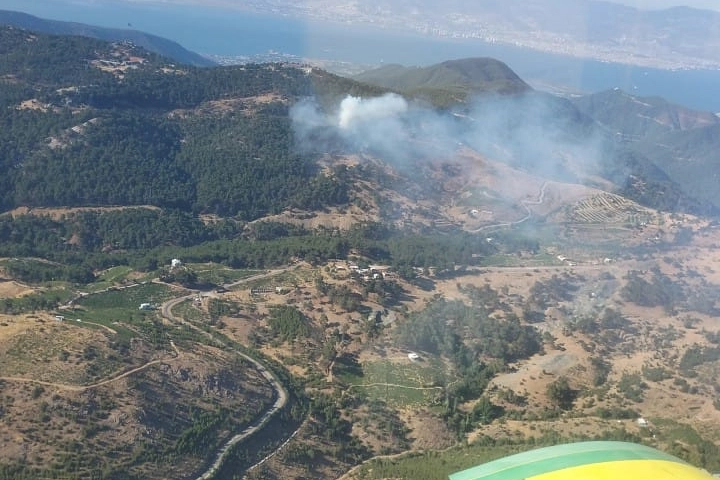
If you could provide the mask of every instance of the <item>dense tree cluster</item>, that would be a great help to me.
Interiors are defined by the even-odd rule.
[[[558,303],[572,301],[580,287],[583,278],[567,274],[559,275],[554,274],[550,279],[537,281],[530,289],[530,297],[528,304],[542,311],[553,305],[557,305]]]
[[[401,230],[383,223],[369,222],[353,226],[348,233],[348,237],[354,249],[359,253],[372,259],[390,264],[404,277],[411,278],[415,275],[413,268],[427,269],[432,268],[439,274],[452,274],[456,267],[480,264],[484,256],[506,250],[503,243],[490,244],[480,236],[464,232],[456,232],[445,234],[426,232],[420,233]]]
[[[47,36],[4,27],[0,31],[1,78],[0,119],[0,208],[7,209],[17,205],[44,206],[130,205],[146,204],[234,216],[249,220],[290,207],[316,209],[347,202],[347,186],[318,172],[311,156],[297,154],[288,113],[288,102],[314,94],[327,102],[349,92],[378,92],[374,89],[324,72],[310,72],[280,64],[209,68],[177,67],[157,56],[125,44],[121,48],[146,60],[118,74],[95,67],[94,60],[114,61],[114,45],[90,39]],[[273,95],[277,100],[256,105],[250,98],[259,95]],[[15,109],[21,101],[34,99],[37,109]],[[209,102],[228,101],[234,107],[227,109],[211,107]]]
[[[571,408],[575,399],[577,396],[577,391],[573,390],[570,385],[567,377],[562,376],[548,385],[546,393],[550,401],[557,407],[563,410],[567,410]]]
[[[692,344],[684,353],[679,364],[679,368],[683,374],[688,377],[693,377],[697,376],[696,368],[704,363],[715,362],[720,359],[720,347],[716,346],[702,346],[698,344]]]
[[[87,68],[89,60],[105,55],[110,56],[113,47],[110,43],[84,37],[62,36],[62,37],[38,34],[3,25],[0,29],[0,55],[3,59],[0,63],[0,77],[6,78],[7,74],[38,87],[48,87],[59,84],[66,87],[75,84],[80,84],[81,80],[93,82],[105,77],[100,70]]]
[[[246,225],[236,220],[228,219],[205,223],[191,213],[173,209],[165,210],[138,207],[100,211],[79,211],[54,219],[48,216],[36,215],[0,216],[0,257],[40,257],[56,263],[41,265],[36,262],[12,265],[16,274],[27,281],[66,280],[77,283],[91,280],[93,271],[123,264],[145,271],[152,271],[169,264],[171,258],[182,258],[188,262],[216,262],[235,268],[263,268],[285,264],[295,259],[302,259],[317,265],[330,259],[347,258],[351,252],[360,252],[371,260],[394,266],[403,277],[413,278],[419,268],[425,270],[439,266],[460,265],[469,255],[475,264],[481,260],[487,244],[471,235],[460,232],[441,236],[425,236],[409,231],[390,229],[378,224],[357,227],[346,233],[321,229],[313,231],[292,225],[273,222],[262,222]],[[378,279],[366,283],[362,291],[363,296],[374,294],[381,303],[389,305],[396,301],[403,293],[396,282]],[[362,298],[350,292],[333,292],[334,301],[352,312]],[[401,247],[406,241],[423,254],[418,256],[408,254]],[[372,234],[375,228],[383,230],[381,235]],[[442,240],[446,242],[447,248],[443,248]],[[492,251],[500,247],[496,243]]]
[[[55,220],[47,216],[34,215],[0,216],[0,255],[11,257],[40,257],[66,263],[72,263],[77,267],[82,265],[102,268],[104,263],[129,263],[127,251],[138,251],[169,245],[186,247],[221,238],[230,238],[238,233],[237,225],[223,222],[207,226],[190,214],[174,210],[166,211],[138,208],[102,212],[83,211]],[[24,273],[22,264],[12,264],[18,273]],[[104,252],[103,261],[98,257]],[[46,271],[52,267],[43,266]],[[33,264],[36,271],[40,268]]]
[[[641,272],[635,271],[628,272],[627,277],[627,282],[621,292],[624,299],[642,306],[654,307],[657,306],[663,306],[666,310],[671,311],[683,301],[685,297],[683,286],[664,274],[658,269],[654,269],[651,281],[645,279]]]
[[[510,315],[506,320],[488,316],[489,311],[478,306],[470,307],[459,301],[451,301],[440,299],[430,304],[424,311],[411,316],[410,320],[397,328],[400,342],[412,348],[446,356],[453,359],[458,366],[470,366],[481,358],[496,359],[509,362],[528,357],[540,351],[541,343],[537,330],[530,326],[522,325],[517,317]]]
[[[310,321],[298,308],[291,306],[284,305],[273,307],[270,312],[270,316],[268,323],[274,336],[284,341],[290,341],[304,338],[309,336],[311,332],[311,326]]]

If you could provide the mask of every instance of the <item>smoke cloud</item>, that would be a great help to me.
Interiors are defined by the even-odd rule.
[[[379,97],[365,98],[347,95],[332,112],[324,112],[313,98],[305,99],[292,107],[290,113],[298,145],[303,151],[334,151],[340,148],[373,153],[394,166],[401,167],[410,162],[416,162],[431,155],[440,156],[451,154],[453,142],[457,143],[458,132],[447,129],[452,121],[451,117],[441,115],[430,109],[411,104],[399,95],[390,93]]]
[[[341,102],[338,118],[338,127],[344,130],[348,130],[360,126],[370,125],[375,122],[379,121],[383,122],[393,120],[408,110],[408,105],[406,100],[398,95],[394,94],[388,94],[381,97],[366,99],[360,97],[348,96]]]
[[[399,169],[413,168],[428,160],[447,160],[452,158],[460,145],[470,147],[488,157],[551,179],[562,180],[577,180],[576,175],[593,175],[598,173],[604,148],[602,136],[591,121],[583,116],[566,100],[538,92],[531,92],[524,95],[477,98],[450,110],[439,110],[411,102],[394,93],[372,98],[346,96],[333,111],[323,111],[313,99],[306,99],[293,106],[290,113],[299,147],[306,151],[358,151],[371,153]],[[572,163],[573,169],[568,168],[568,162]]]

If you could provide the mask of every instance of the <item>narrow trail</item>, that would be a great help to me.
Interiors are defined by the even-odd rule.
[[[132,375],[146,369],[151,366],[174,360],[182,356],[180,351],[171,340],[171,345],[176,355],[171,358],[156,359],[147,362],[135,368],[123,372],[104,380],[88,385],[75,385],[44,381],[30,378],[6,376],[0,376],[0,381],[19,382],[30,383],[52,387],[67,391],[84,391],[107,385]]]
[[[521,224],[522,223],[532,218],[532,211],[530,207],[532,205],[541,205],[544,201],[545,193],[548,182],[546,181],[541,185],[537,200],[525,200],[521,201],[521,206],[526,210],[526,215],[519,220],[483,226],[473,230],[470,230],[471,233],[477,233],[493,229]]]
[[[354,388],[369,387],[381,386],[382,387],[394,387],[415,390],[442,390],[445,388],[440,386],[426,387],[418,387],[389,383],[371,383],[367,384],[361,384],[349,385],[348,389]]]
[[[83,323],[93,325],[100,327],[113,334],[117,334],[117,331],[105,325],[99,323],[86,321],[81,322]]]

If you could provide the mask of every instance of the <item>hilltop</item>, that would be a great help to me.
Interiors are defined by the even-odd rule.
[[[505,64],[495,59],[487,58],[469,58],[448,61],[426,67],[407,67],[400,65],[388,65],[353,76],[354,79],[389,89],[402,91],[408,94],[431,98],[453,96],[449,100],[467,97],[478,94],[515,94],[529,91],[530,87]]]

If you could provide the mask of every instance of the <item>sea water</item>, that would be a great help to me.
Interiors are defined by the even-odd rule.
[[[672,102],[703,110],[720,112],[720,70],[663,70],[581,59],[470,39],[448,39],[388,30],[374,26],[326,22],[285,16],[280,12],[273,14],[260,14],[234,9],[193,5],[180,5],[170,2],[94,0],[0,0],[0,8],[21,11],[44,18],[85,23],[114,28],[131,28],[168,38],[197,53],[226,56],[252,56],[272,51],[304,58],[340,61],[364,65],[378,65],[392,63],[423,66],[455,58],[486,56],[496,58],[506,63],[522,78],[534,86],[566,88],[572,91],[590,93],[615,88],[640,96],[660,96]]]

